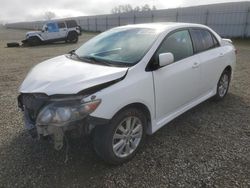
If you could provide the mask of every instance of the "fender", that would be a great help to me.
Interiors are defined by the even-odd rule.
[[[42,37],[40,33],[30,33],[27,39],[26,40],[31,37],[38,37],[41,41],[45,41]]]

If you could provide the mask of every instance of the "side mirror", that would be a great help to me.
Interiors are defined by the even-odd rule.
[[[161,53],[163,54],[159,54],[159,67],[163,67],[174,62],[174,57],[172,53]]]

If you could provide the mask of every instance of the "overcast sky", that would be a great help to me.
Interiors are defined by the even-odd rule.
[[[134,7],[135,6],[140,6],[147,3],[151,6],[155,5],[157,9],[161,9],[170,8],[190,6],[205,4],[220,3],[224,2],[241,1],[247,1],[245,0],[0,0],[0,23],[23,21],[40,20],[44,19],[44,12],[48,11],[52,11],[56,14],[57,18],[69,17],[74,16],[80,16],[100,14],[105,14],[110,13],[111,9],[117,5],[130,4]]]

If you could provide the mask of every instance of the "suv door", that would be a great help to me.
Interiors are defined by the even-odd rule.
[[[209,31],[205,29],[195,28],[190,30],[190,33],[193,40],[194,44],[195,53],[199,55],[201,71],[201,87],[200,94],[204,95],[212,90],[216,86],[222,70],[223,68],[223,59],[224,54],[221,50],[220,45],[218,41],[214,35]]]
[[[67,32],[67,28],[65,24],[65,22],[58,22],[58,25],[60,38],[66,38]]]
[[[42,33],[42,37],[46,40],[51,40],[60,38],[59,31],[59,29],[57,23],[53,22],[49,23],[47,23],[45,28],[48,28]]]
[[[179,30],[169,35],[165,38],[160,46],[156,52],[153,59],[153,63],[158,63],[158,58],[161,53],[171,52],[174,56],[174,63],[158,69],[153,72],[155,90],[156,112],[156,119],[160,122],[164,122],[165,118],[171,114],[176,112],[177,110],[186,105],[199,96],[198,92],[200,85],[200,74],[199,61],[197,57],[193,55],[193,48],[191,38],[188,30]]]

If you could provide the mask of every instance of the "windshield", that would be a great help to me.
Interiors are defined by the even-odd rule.
[[[101,34],[93,38],[87,42],[74,52],[80,59],[85,60],[89,60],[103,62],[115,65],[131,66],[139,62],[149,49],[158,36],[158,33],[156,29],[142,28],[115,28],[117,29],[112,29]]]

